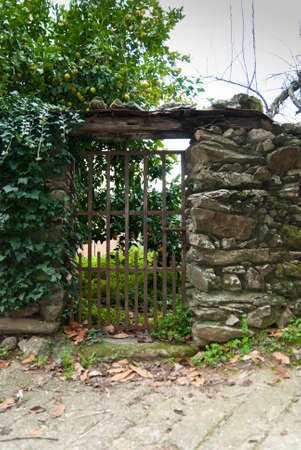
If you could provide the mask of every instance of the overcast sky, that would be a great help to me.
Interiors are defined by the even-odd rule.
[[[185,17],[175,28],[171,34],[170,44],[171,48],[191,55],[191,63],[185,67],[185,71],[190,74],[212,75],[221,76],[231,61],[231,34],[230,5],[232,5],[232,35],[234,55],[241,53],[242,39],[242,13],[241,4],[243,5],[245,26],[245,44],[247,63],[250,70],[253,66],[251,4],[251,0],[160,0],[161,5],[166,8],[183,6]],[[278,94],[282,83],[281,78],[268,80],[269,75],[288,71],[289,63],[293,62],[292,55],[301,55],[301,38],[300,34],[301,18],[301,0],[255,0],[255,27],[258,87],[269,102]],[[243,89],[224,84],[214,83],[207,81],[205,86],[206,92],[199,97],[199,106],[205,106],[207,97],[222,98],[228,98]],[[238,62],[233,65],[232,76],[232,81],[245,81],[241,66]],[[286,118],[277,117],[278,121]]]

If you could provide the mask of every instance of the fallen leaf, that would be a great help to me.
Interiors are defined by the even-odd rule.
[[[120,365],[128,365],[129,363],[127,359],[121,359],[123,360],[119,360],[117,364]]]
[[[102,376],[102,372],[101,372],[97,370],[93,370],[93,371],[88,372],[88,377],[91,378],[98,376]]]
[[[75,362],[74,365],[74,369],[75,371],[79,371],[83,372],[85,370],[79,362]]]
[[[132,365],[128,366],[135,372],[139,375],[144,378],[153,378],[153,375],[148,371],[139,367]]]
[[[192,383],[193,385],[201,387],[205,384],[205,379],[203,377],[199,377],[195,379],[194,380]]]
[[[149,385],[152,387],[159,387],[169,385],[172,383],[169,381],[159,381],[155,382]]]
[[[287,379],[291,378],[291,376],[289,372],[287,370],[280,367],[277,367],[276,370],[277,374],[281,376],[282,378]]]
[[[116,334],[112,336],[112,338],[117,339],[123,339],[128,338],[128,334],[127,334],[123,332]]]
[[[32,354],[31,354],[21,361],[23,365],[24,364],[27,364],[33,362],[35,360],[36,356],[33,352]]]
[[[39,434],[44,431],[43,430],[42,428],[36,428],[38,429],[33,429],[29,431],[29,434],[32,436],[34,436]]]
[[[273,356],[279,361],[283,364],[285,365],[289,365],[290,363],[290,358],[286,355],[280,352],[276,351],[274,353],[273,351]]]
[[[287,430],[283,430],[280,434],[282,436],[284,436],[288,434],[288,431]]]
[[[245,387],[247,387],[251,385],[252,383],[253,382],[249,379],[247,379],[243,381],[241,385]]]
[[[189,383],[189,379],[186,377],[178,377],[176,380],[176,384],[181,385],[187,385],[185,384]]]
[[[6,368],[10,366],[11,362],[7,361],[0,360],[0,368]]]
[[[35,406],[29,409],[29,412],[33,414],[36,414],[41,413],[46,411],[46,409],[45,408],[38,405],[36,406]]]
[[[52,417],[56,418],[62,416],[60,415],[64,414],[66,408],[65,405],[60,403],[59,405],[52,414]]]
[[[1,403],[0,404],[0,412],[3,412],[9,408],[10,408],[16,403],[16,399],[13,397],[11,397],[5,400]]]
[[[181,415],[185,415],[183,411],[184,410],[177,409],[172,410],[177,414]]]
[[[88,378],[88,370],[84,370],[86,371],[80,375],[80,381],[83,382],[87,380]]]
[[[111,381],[120,381],[125,378],[130,374],[132,373],[132,370],[127,370],[121,373],[117,374],[111,378]]]
[[[108,373],[113,374],[119,373],[124,371],[124,368],[120,367],[115,367],[117,368],[112,368],[108,370]]]
[[[104,330],[111,334],[113,334],[115,332],[115,328],[113,324],[110,324],[106,326],[105,325]]]
[[[239,359],[239,355],[236,355],[232,357],[232,358],[228,361],[232,364],[236,363]]]
[[[122,383],[128,381],[134,377],[135,375],[135,373],[131,372],[133,373],[131,373],[126,377],[123,379],[119,381]]]
[[[269,333],[269,336],[272,337],[281,337],[283,334],[285,330],[286,329],[282,329],[280,330],[275,331],[277,332],[273,332]]]

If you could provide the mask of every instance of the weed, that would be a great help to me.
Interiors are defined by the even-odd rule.
[[[1,358],[5,357],[8,353],[9,352],[8,347],[9,346],[5,346],[1,348],[0,349],[0,358]]]
[[[151,329],[150,334],[151,338],[154,339],[172,341],[176,343],[186,342],[187,338],[189,338],[191,334],[191,315],[189,311],[181,306],[176,307],[176,312],[171,312],[166,315],[159,320],[157,327]]]
[[[42,367],[46,367],[45,366],[48,360],[48,356],[46,355],[42,355],[38,357],[36,361],[37,361],[37,364]]]
[[[72,377],[74,370],[74,362],[70,353],[67,349],[63,349],[61,353],[61,361],[63,368],[63,374],[66,380],[72,379],[70,378]]]
[[[94,351],[89,357],[84,356],[86,355],[80,354],[79,359],[80,357],[80,364],[85,368],[92,367],[93,365],[94,364],[98,362],[98,357]]]

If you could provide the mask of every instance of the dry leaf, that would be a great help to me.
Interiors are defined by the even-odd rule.
[[[35,406],[29,409],[29,412],[33,414],[36,414],[41,413],[46,411],[45,408],[38,405],[36,406]]]
[[[39,434],[44,431],[43,430],[42,428],[37,428],[39,429],[33,429],[29,431],[29,434],[32,436],[34,436]]]
[[[239,356],[238,355],[234,355],[234,356],[228,361],[232,364],[236,363],[239,359]]]
[[[136,366],[132,365],[128,366],[135,372],[139,375],[144,378],[153,378],[153,375],[149,372],[146,370]]]
[[[128,381],[134,377],[135,375],[135,373],[131,372],[133,373],[131,373],[126,377],[123,379],[119,381],[122,383]]]
[[[195,379],[192,383],[192,384],[196,386],[201,387],[205,384],[205,379],[203,377],[199,377]]]
[[[170,384],[170,381],[159,381],[155,382],[149,385],[152,387],[158,387],[165,386]]]
[[[86,371],[84,373],[80,375],[80,381],[83,382],[87,380],[88,378],[88,370],[84,370]]]
[[[11,397],[5,400],[1,403],[0,404],[0,412],[2,412],[9,408],[10,408],[16,403],[16,399],[13,397]]]
[[[272,337],[281,337],[283,334],[285,330],[284,328],[280,330],[278,330],[274,332],[269,333],[269,336]]]
[[[76,371],[84,372],[83,371],[85,370],[79,362],[75,362],[74,365],[75,372]]]
[[[6,368],[10,366],[11,362],[7,361],[0,360],[0,368]]]
[[[176,379],[176,384],[181,385],[185,385],[189,383],[189,379],[188,378],[183,376],[184,377],[180,377]]]
[[[36,356],[34,353],[32,353],[23,360],[21,361],[23,365],[24,364],[25,364],[33,362],[35,360]]]
[[[127,359],[121,359],[123,360],[119,360],[117,364],[123,366],[124,365],[128,365],[129,363]]]
[[[62,416],[60,415],[64,414],[66,408],[65,405],[64,405],[60,403],[59,405],[52,414],[52,417],[56,418]]]
[[[276,351],[274,353],[273,351],[273,356],[279,361],[283,364],[285,365],[289,365],[290,364],[290,360],[288,356],[280,352]]]
[[[113,334],[115,332],[115,328],[113,324],[110,324],[106,326],[105,325],[104,330],[111,334]]]
[[[277,374],[281,376],[282,378],[287,379],[291,378],[291,376],[289,372],[287,370],[280,367],[277,367],[276,370]]]
[[[124,368],[120,367],[116,368],[118,367],[114,368],[112,368],[108,370],[108,373],[113,374],[119,373],[124,371]]]
[[[101,372],[97,370],[93,370],[93,371],[88,372],[88,377],[91,378],[98,376],[102,376],[102,372]]]
[[[280,434],[282,436],[284,436],[288,434],[288,431],[287,430],[283,430]]]
[[[117,339],[123,339],[128,338],[128,334],[127,334],[123,332],[116,334],[112,336],[112,338]]]
[[[111,378],[111,381],[120,381],[125,378],[130,374],[132,373],[132,370],[127,370],[121,373],[117,374]]]

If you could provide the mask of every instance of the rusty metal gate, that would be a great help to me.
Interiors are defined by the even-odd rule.
[[[186,278],[185,267],[185,251],[186,247],[185,216],[184,151],[159,150],[149,151],[100,150],[102,151],[80,152],[79,157],[84,159],[87,176],[87,181],[84,206],[77,211],[78,218],[86,221],[88,232],[86,250],[86,254],[79,253],[78,260],[79,293],[77,317],[80,324],[87,319],[89,327],[100,327],[113,323],[116,329],[129,331],[138,327],[146,329],[156,325],[160,316],[164,316],[170,311],[174,311],[179,303],[184,304],[186,300],[185,285]],[[166,159],[168,155],[177,155],[179,163],[181,188],[180,193],[181,198],[180,207],[175,210],[168,210]],[[137,168],[137,158],[140,159],[143,204],[135,210],[130,209],[131,164],[134,159]],[[151,184],[148,173],[149,169],[149,160],[156,155],[161,182],[156,184],[156,191],[160,193],[160,205],[155,209],[149,209],[149,191]],[[116,186],[111,170],[115,158],[121,159],[123,191],[122,209],[113,210],[111,200]],[[94,220],[102,220],[104,235],[102,248],[94,256],[95,241],[92,230]],[[130,229],[131,217],[141,217],[141,233],[136,237],[140,243],[132,242],[136,232]],[[124,229],[116,241],[116,233],[112,233],[112,224],[117,217],[123,221]],[[94,203],[95,194],[104,196],[104,209],[97,210]],[[102,163],[103,173],[100,186],[95,185],[95,179],[98,180],[97,162]],[[158,237],[158,228],[154,237],[151,220],[156,220],[160,225],[161,236]],[[175,247],[170,251],[169,238],[178,239]],[[149,242],[153,242],[155,238],[160,242],[159,248],[149,247]],[[176,221],[176,226],[170,226],[172,216]]]

